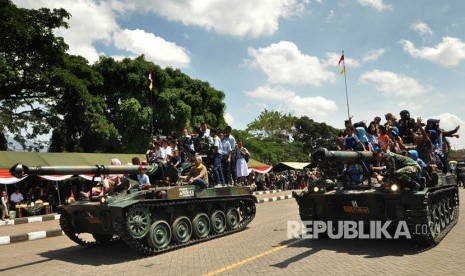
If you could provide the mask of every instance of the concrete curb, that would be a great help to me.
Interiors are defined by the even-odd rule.
[[[60,216],[59,214],[51,214],[47,215],[39,216],[28,217],[22,218],[8,219],[4,221],[0,221],[0,226],[8,226],[21,224],[30,223],[31,223],[54,220],[59,220]]]
[[[1,236],[0,239],[0,245],[5,245],[18,242],[29,241],[46,238],[60,236],[64,234],[62,230],[60,229],[52,229],[54,230],[40,231],[27,233],[23,234],[19,234],[8,236]]]
[[[288,199],[292,198],[292,195],[283,195],[283,196],[267,198],[262,199],[258,200],[258,203],[263,203],[276,201],[281,200]]]
[[[273,193],[277,193],[283,191],[280,189],[276,190],[266,191],[257,191],[253,192],[253,195],[261,195]]]

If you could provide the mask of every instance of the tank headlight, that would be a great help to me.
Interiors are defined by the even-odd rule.
[[[104,196],[100,198],[100,203],[102,204],[106,204],[107,202],[107,198]]]
[[[313,190],[315,193],[319,192],[319,186],[318,188],[317,186],[313,188]]]
[[[398,185],[394,184],[392,184],[391,187],[391,191],[395,191],[394,192],[398,190]]]
[[[65,199],[65,204],[68,205],[75,203],[75,199],[71,197],[69,197]]]

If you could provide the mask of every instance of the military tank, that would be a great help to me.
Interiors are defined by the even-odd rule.
[[[75,201],[71,198],[66,199],[64,204],[57,207],[60,215],[60,225],[64,233],[77,244],[85,246],[94,246],[109,243],[119,238],[131,248],[143,255],[153,255],[241,231],[252,221],[255,215],[257,199],[248,187],[225,187],[200,189],[196,186],[186,185],[182,186],[156,187],[150,186],[142,189],[129,189],[116,193],[99,196],[91,196],[87,199]],[[135,174],[141,172],[157,170],[156,166],[147,165],[105,166],[45,166],[31,167],[17,164],[9,170],[12,175],[19,178],[28,175],[68,175],[91,174],[96,177],[113,174]],[[90,234],[94,238],[90,239],[86,233]]]
[[[426,183],[424,188],[419,190],[403,186],[392,181],[386,182],[378,182],[371,177],[368,163],[374,161],[374,157],[371,152],[331,151],[321,148],[312,153],[313,164],[321,172],[321,176],[312,186],[308,187],[301,192],[294,192],[293,196],[298,204],[301,221],[322,221],[329,222],[336,228],[340,222],[353,221],[366,225],[377,221],[381,223],[392,222],[388,230],[393,231],[400,222],[405,222],[412,239],[416,244],[428,246],[438,244],[457,222],[459,215],[459,194],[455,175],[438,172],[431,173],[431,180]],[[341,173],[341,167],[349,165],[357,171],[360,181],[354,184],[353,177],[345,173]],[[328,234],[327,230],[324,234]]]

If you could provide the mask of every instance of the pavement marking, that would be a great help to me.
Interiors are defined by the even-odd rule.
[[[10,243],[10,237],[8,236],[3,236],[1,237],[0,238],[0,245],[5,245]]]
[[[283,195],[283,196],[267,198],[262,199],[258,200],[258,203],[262,203],[275,201],[280,200],[288,199],[292,198],[292,195]]]
[[[262,195],[266,194],[273,193],[281,192],[283,190],[279,189],[277,190],[261,191],[256,191],[252,193],[255,195]]]
[[[35,232],[32,232],[28,233],[28,240],[34,240],[39,239],[46,238],[46,231],[39,231]]]
[[[303,240],[297,239],[285,245],[279,246],[251,257],[242,260],[235,263],[231,264],[209,273],[205,274],[205,276],[210,276],[217,275],[224,272],[232,269],[236,267],[241,266],[245,264],[250,262],[281,250],[286,248]]]

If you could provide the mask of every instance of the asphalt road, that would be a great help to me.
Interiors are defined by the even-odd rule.
[[[404,240],[331,240],[327,239],[311,240],[287,239],[287,221],[292,220],[299,220],[297,205],[293,199],[288,199],[269,203],[257,204],[257,216],[245,231],[156,256],[141,258],[120,242],[106,246],[94,248],[86,248],[75,244],[65,236],[5,245],[0,247],[0,275],[7,275],[126,275],[285,275],[386,275],[463,275],[465,270],[465,240],[462,236],[465,227],[463,211],[458,223],[438,246],[428,249],[419,248]],[[465,196],[465,192],[462,188],[460,196]]]

